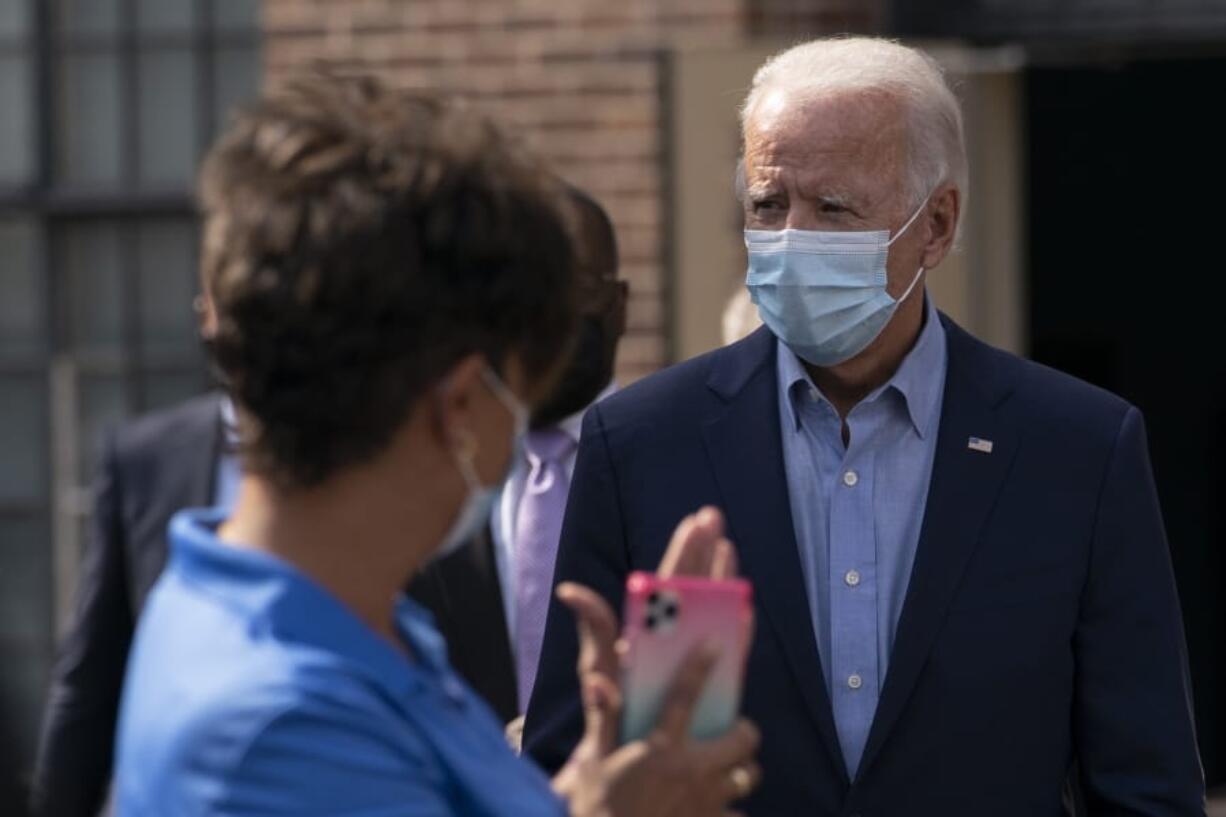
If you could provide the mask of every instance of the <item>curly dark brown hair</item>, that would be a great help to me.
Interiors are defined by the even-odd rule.
[[[314,486],[340,469],[370,459],[383,449],[422,394],[462,357],[478,351],[498,370],[513,353],[530,380],[544,381],[568,350],[575,310],[572,275],[574,253],[563,190],[550,173],[486,118],[459,100],[427,93],[394,90],[377,81],[315,69],[239,114],[209,153],[201,172],[201,202],[204,218],[203,273],[219,317],[211,352],[227,387],[253,424],[244,440],[244,466],[288,489]]]

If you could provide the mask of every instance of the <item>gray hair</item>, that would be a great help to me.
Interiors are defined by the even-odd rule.
[[[937,62],[925,53],[890,40],[867,37],[844,37],[813,40],[793,47],[772,57],[758,69],[740,112],[742,133],[764,97],[772,91],[785,91],[810,99],[848,91],[879,90],[900,98],[908,112],[908,196],[911,207],[917,207],[940,183],[951,182],[958,187],[964,202],[968,192],[968,170],[961,109]]]

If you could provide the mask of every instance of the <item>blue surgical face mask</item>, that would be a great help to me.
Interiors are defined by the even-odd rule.
[[[744,234],[748,255],[747,287],[765,325],[799,357],[820,368],[841,364],[861,353],[879,336],[899,305],[910,295],[924,272],[922,266],[902,296],[896,300],[888,294],[886,266],[889,246],[911,226],[927,204],[927,199],[891,239],[889,231],[834,232],[787,229],[778,231],[746,230]]]
[[[473,464],[475,450],[467,450],[454,453],[458,468],[467,486],[466,496],[451,527],[432,556],[436,560],[444,558],[458,550],[462,545],[478,534],[489,521],[492,508],[504,479],[491,486],[482,485]],[[514,435],[512,443],[512,455],[507,468],[508,474],[514,463],[522,458],[524,439],[528,429],[529,411],[495,373],[487,367],[481,374],[487,386],[494,395],[508,410],[514,418]]]

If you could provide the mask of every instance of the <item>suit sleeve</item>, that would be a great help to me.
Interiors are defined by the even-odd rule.
[[[629,568],[618,486],[599,404],[586,412],[560,540],[553,584],[568,581],[586,585],[602,595],[619,614],[624,597],[624,582]],[[524,735],[524,748],[543,768],[553,774],[566,762],[583,732],[583,716],[576,671],[578,655],[577,632],[571,612],[554,598],[550,605],[538,673],[527,714]]]
[[[100,472],[95,483],[95,506],[84,554],[72,625],[57,654],[44,716],[32,789],[33,814],[60,817],[93,817],[101,810],[111,775],[113,745],[122,683],[134,626],[126,578],[120,480],[113,436],[105,444]]]
[[[1075,640],[1076,678],[1073,727],[1089,815],[1204,816],[1204,783],[1196,744],[1183,627],[1164,528],[1150,465],[1142,416],[1132,407],[1123,420],[1101,490],[1090,563]]]

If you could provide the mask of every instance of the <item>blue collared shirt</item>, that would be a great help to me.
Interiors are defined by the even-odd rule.
[[[509,750],[495,716],[449,668],[442,640],[425,611],[403,598],[397,607],[397,630],[412,654],[411,660],[364,625],[337,600],[283,560],[223,543],[214,535],[224,511],[184,511],[171,522],[172,557],[143,611],[128,668],[117,743],[116,797],[118,817],[149,815],[328,815],[398,817],[457,815],[561,815],[566,812],[543,773]]]
[[[782,446],[792,513],[811,614],[844,758],[850,775],[855,777],[877,706],[918,543],[933,462],[947,366],[946,337],[935,308],[928,299],[921,335],[892,378],[853,408],[847,418],[851,441],[844,447],[841,422],[835,409],[814,384],[795,354],[779,341],[777,359]]]

